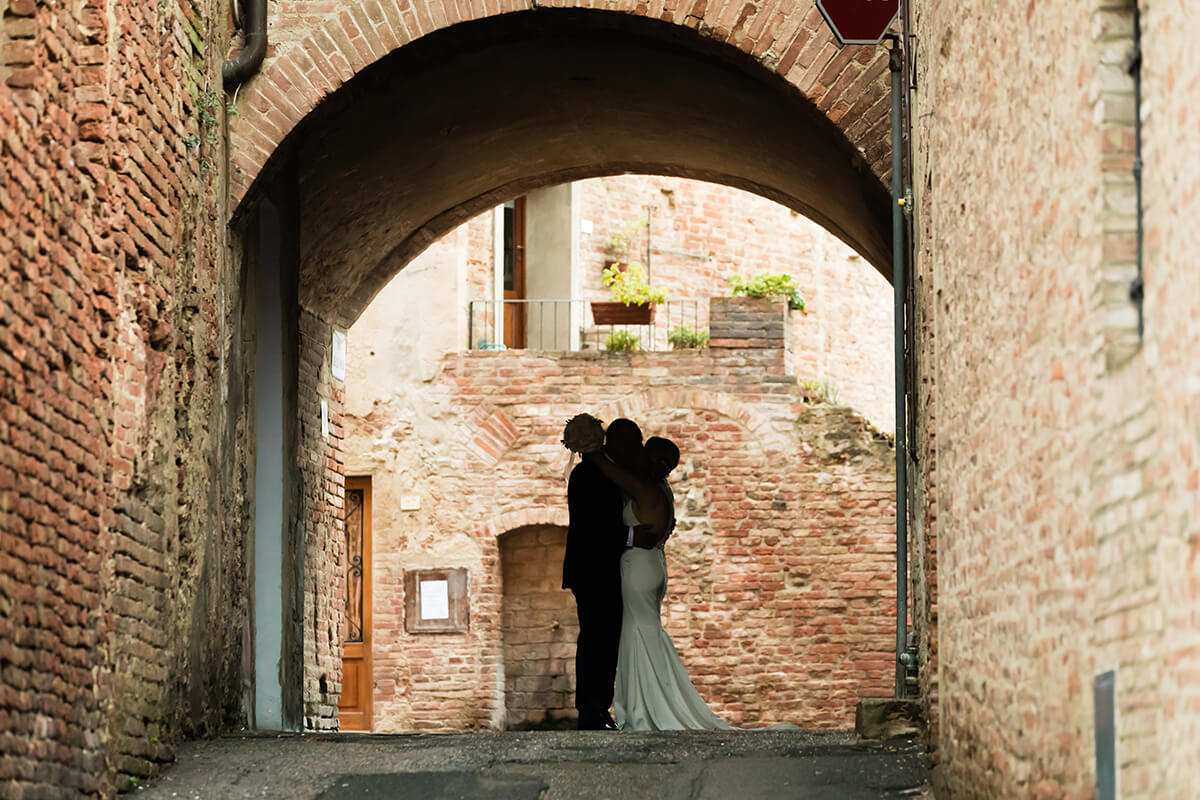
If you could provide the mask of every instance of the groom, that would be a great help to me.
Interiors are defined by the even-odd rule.
[[[654,536],[648,531],[636,530],[632,536],[622,521],[624,498],[621,490],[585,459],[572,470],[568,485],[569,524],[563,568],[563,588],[571,589],[576,599],[579,623],[576,659],[576,705],[579,714],[578,727],[582,730],[617,730],[608,710],[613,701],[622,614],[620,563],[622,553],[630,546],[654,547]],[[635,423],[627,419],[616,419],[607,428],[603,452],[620,466],[631,469],[637,465],[642,450],[642,433]]]

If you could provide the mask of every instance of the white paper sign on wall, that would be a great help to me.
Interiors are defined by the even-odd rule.
[[[326,400],[322,399],[320,403],[320,409],[321,417],[320,421],[322,437],[327,437],[329,434],[329,426],[328,405]]]
[[[331,365],[332,377],[336,380],[345,381],[346,369],[347,340],[345,331],[334,329],[332,336],[332,360]]]
[[[402,511],[414,511],[419,509],[421,504],[421,499],[419,495],[407,494],[409,495],[401,495],[400,502],[400,507]]]
[[[420,615],[422,619],[449,619],[449,613],[448,580],[427,580],[420,582]]]

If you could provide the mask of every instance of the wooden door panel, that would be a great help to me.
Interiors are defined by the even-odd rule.
[[[341,731],[370,731],[373,690],[370,653],[371,611],[371,496],[369,478],[347,478],[345,494],[345,563],[343,579],[345,607],[343,634],[343,662],[342,691],[338,706]]]
[[[338,708],[344,711],[358,711],[360,703],[359,690],[360,679],[358,664],[353,662],[346,664],[348,658],[344,656],[342,692]]]
[[[505,235],[504,300],[526,300],[526,266],[525,262],[526,248],[526,198],[520,197],[513,201],[511,207],[506,207]],[[526,305],[522,303],[504,303],[504,345],[510,349],[523,349],[526,345]]]

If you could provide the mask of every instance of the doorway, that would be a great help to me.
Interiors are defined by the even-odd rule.
[[[343,576],[346,604],[343,632],[343,677],[338,709],[341,731],[370,731],[373,697],[373,681],[371,675],[371,658],[371,483],[369,477],[347,477],[345,487],[345,560]]]
[[[526,197],[520,197],[503,205],[503,266],[504,316],[503,326],[505,347],[509,349],[522,349],[526,347],[526,308],[523,302],[526,298]]]
[[[574,600],[570,592],[561,588],[562,563],[566,545],[566,528],[553,525],[534,525],[507,532],[499,540],[503,593],[502,606],[506,720],[509,729],[573,727],[577,714],[574,703],[575,677],[574,645],[579,633]]]

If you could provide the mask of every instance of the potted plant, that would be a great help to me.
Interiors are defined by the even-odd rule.
[[[673,349],[699,349],[708,345],[710,335],[708,330],[694,329],[686,325],[681,325],[669,331],[667,338]]]
[[[603,284],[611,290],[611,301],[593,301],[591,305],[593,320],[598,325],[652,324],[655,316],[655,304],[666,302],[666,295],[662,290],[652,289],[646,281],[646,273],[641,264],[636,262],[623,269],[617,263],[609,267],[603,272]]]
[[[635,351],[640,349],[640,338],[626,330],[615,330],[605,339],[605,349],[610,352],[628,352]]]
[[[794,278],[788,273],[773,275],[769,273],[762,273],[748,281],[736,274],[728,280],[733,297],[741,296],[787,300],[789,309],[801,311],[802,314],[806,314],[806,302],[800,291]]]

